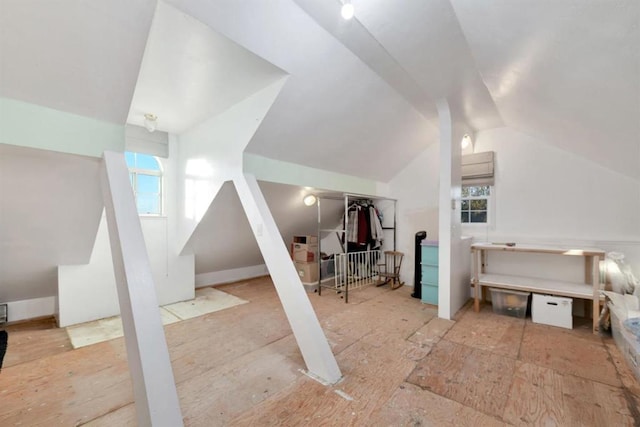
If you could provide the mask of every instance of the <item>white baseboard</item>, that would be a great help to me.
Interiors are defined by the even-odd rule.
[[[263,276],[269,274],[265,264],[239,268],[219,271],[199,274],[195,275],[195,287],[198,288],[227,283]]]
[[[57,302],[55,296],[45,297],[10,302],[6,303],[8,311],[8,322],[13,322],[55,315]]]

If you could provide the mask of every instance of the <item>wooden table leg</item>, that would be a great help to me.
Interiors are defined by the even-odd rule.
[[[480,308],[480,304],[479,297],[480,299],[481,286],[479,282],[479,265],[478,267],[479,259],[479,251],[475,250],[472,250],[473,260],[473,265],[474,271],[473,275],[474,279],[474,311],[479,312]]]
[[[588,257],[591,259],[590,264],[592,271],[590,275],[591,281],[593,288],[593,306],[592,310],[593,324],[593,332],[594,334],[598,333],[599,328],[600,306],[600,256]]]

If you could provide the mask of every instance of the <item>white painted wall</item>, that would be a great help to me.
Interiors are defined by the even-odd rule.
[[[163,305],[193,298],[195,293],[194,255],[179,255],[176,243],[176,219],[175,172],[177,160],[172,155],[176,148],[176,142],[174,138],[169,141],[170,159],[161,159],[164,175],[163,179],[165,192],[164,207],[165,217],[140,217],[141,225],[150,262],[159,305]],[[116,315],[120,312],[116,290],[106,221],[103,214],[89,263],[85,265],[62,265],[58,267],[58,318],[60,327]]]
[[[474,152],[491,151],[496,152],[496,181],[491,226],[461,225],[462,235],[474,237],[474,241],[507,241],[567,245],[577,247],[591,246],[624,253],[636,276],[640,278],[640,224],[636,213],[640,211],[640,182],[507,127],[478,132],[474,138]],[[429,239],[438,239],[437,227],[439,152],[439,146],[430,146],[390,182],[391,195],[399,200],[399,250],[413,254],[413,235],[420,229],[427,230]],[[560,280],[582,281],[584,273],[583,262],[580,258],[537,255],[509,254],[491,254],[489,267],[490,271],[527,275]],[[403,275],[407,278],[413,278],[413,262],[404,264]],[[525,209],[525,203],[531,203],[532,209]]]
[[[509,128],[498,128],[479,132],[475,136],[475,152],[496,151],[496,162],[494,196],[494,223],[489,226],[463,226],[463,234],[473,235],[477,241],[509,241],[535,243],[553,243],[578,246],[596,246],[608,251],[616,250],[625,253],[636,275],[640,277],[640,182],[610,169]],[[581,277],[580,260],[566,257],[553,257],[543,260],[527,261],[526,257],[504,257],[492,255],[492,269],[517,269],[523,274],[533,274],[543,277],[577,280]],[[540,269],[540,262],[544,262],[546,268]]]
[[[76,264],[88,262],[99,223],[102,206],[98,177],[99,159],[91,157],[11,145],[0,144],[0,302],[29,300],[35,298],[56,296],[57,286],[57,264]],[[0,135],[5,130],[0,127]]]
[[[405,254],[406,259],[402,266],[401,277],[406,285],[414,285],[414,266],[415,254],[414,241],[416,232],[425,230],[429,240],[438,240],[438,217],[439,173],[440,169],[439,162],[439,144],[432,144],[419,155],[401,172],[392,179],[389,184],[391,197],[397,199],[397,249]]]
[[[267,275],[269,274],[266,264],[261,264],[259,265],[236,268],[197,274],[195,277],[195,284],[196,288],[228,283],[244,280]]]
[[[7,303],[8,317],[8,322],[16,322],[41,317],[46,317],[55,315],[57,307],[57,300],[55,296],[47,297],[35,298],[11,302]]]
[[[84,265],[61,265],[58,269],[59,326],[64,327],[70,325],[117,315],[120,311],[116,289],[107,226],[103,215],[90,262]],[[147,218],[141,217],[141,224],[153,275],[159,306],[194,298],[194,255],[177,256],[176,251],[170,249],[171,243],[167,237],[168,218]]]

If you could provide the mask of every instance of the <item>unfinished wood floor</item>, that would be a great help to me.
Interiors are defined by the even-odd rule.
[[[218,287],[251,303],[165,326],[185,426],[245,425],[378,425],[382,426],[539,425],[629,426],[640,425],[640,386],[625,364],[612,339],[591,335],[589,325],[569,331],[493,314],[487,307],[478,314],[469,309],[458,314],[456,322],[437,319],[435,308],[411,298],[408,286],[397,290],[371,287],[351,292],[349,305],[334,293],[310,296],[345,378],[335,386],[323,386],[302,374],[303,362],[269,277]],[[0,426],[62,425],[117,426],[135,425],[135,414],[123,338],[72,350],[64,332],[48,322],[37,322],[9,328],[9,347],[0,378]]]

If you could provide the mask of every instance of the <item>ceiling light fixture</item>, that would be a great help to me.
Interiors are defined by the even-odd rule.
[[[157,116],[153,114],[147,112],[144,116],[144,125],[146,129],[150,132],[154,132],[156,130],[157,126]]]
[[[303,201],[306,206],[312,206],[316,203],[317,199],[315,195],[311,194],[309,194],[303,198]]]
[[[462,149],[466,149],[471,143],[471,139],[469,135],[467,134],[465,134],[461,141],[461,147]]]
[[[345,0],[341,9],[341,15],[345,20],[349,20],[353,18],[355,10],[353,5],[350,0]]]

